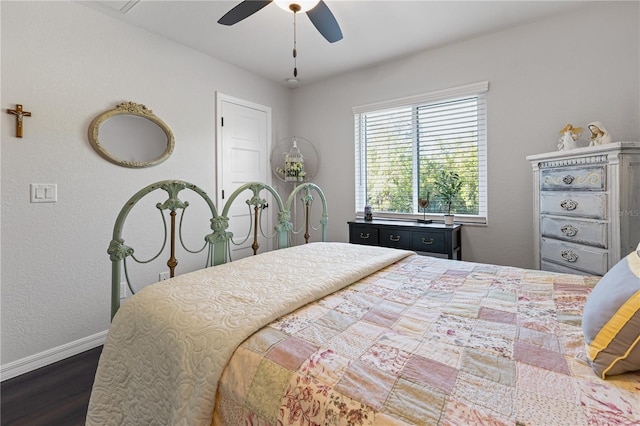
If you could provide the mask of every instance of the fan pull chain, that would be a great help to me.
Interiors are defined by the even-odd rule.
[[[297,77],[297,51],[296,44],[297,46],[296,27],[296,16],[297,14],[294,10],[294,26],[293,24],[294,30],[294,35],[293,40],[294,38],[293,56],[294,60],[294,68],[293,73],[294,77]]]

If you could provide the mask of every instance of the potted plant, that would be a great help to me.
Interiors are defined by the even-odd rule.
[[[435,183],[435,188],[436,192],[443,202],[447,207],[447,212],[444,216],[446,226],[447,225],[453,225],[453,216],[451,213],[451,206],[454,199],[459,193],[462,186],[462,182],[459,175],[454,172],[446,170],[442,170],[439,178]]]

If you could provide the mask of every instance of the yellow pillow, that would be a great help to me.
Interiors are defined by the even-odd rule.
[[[634,251],[612,268],[595,286],[584,307],[582,326],[587,348],[587,357],[594,371],[602,378],[630,371],[640,370],[640,244],[638,251]]]

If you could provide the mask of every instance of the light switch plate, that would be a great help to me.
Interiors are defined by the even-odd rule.
[[[53,203],[57,202],[57,184],[30,184],[30,199],[31,203]]]

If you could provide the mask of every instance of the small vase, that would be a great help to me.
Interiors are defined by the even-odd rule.
[[[449,225],[447,226],[453,225],[454,221],[454,215],[449,214],[445,214],[444,217],[444,219],[445,225]]]

